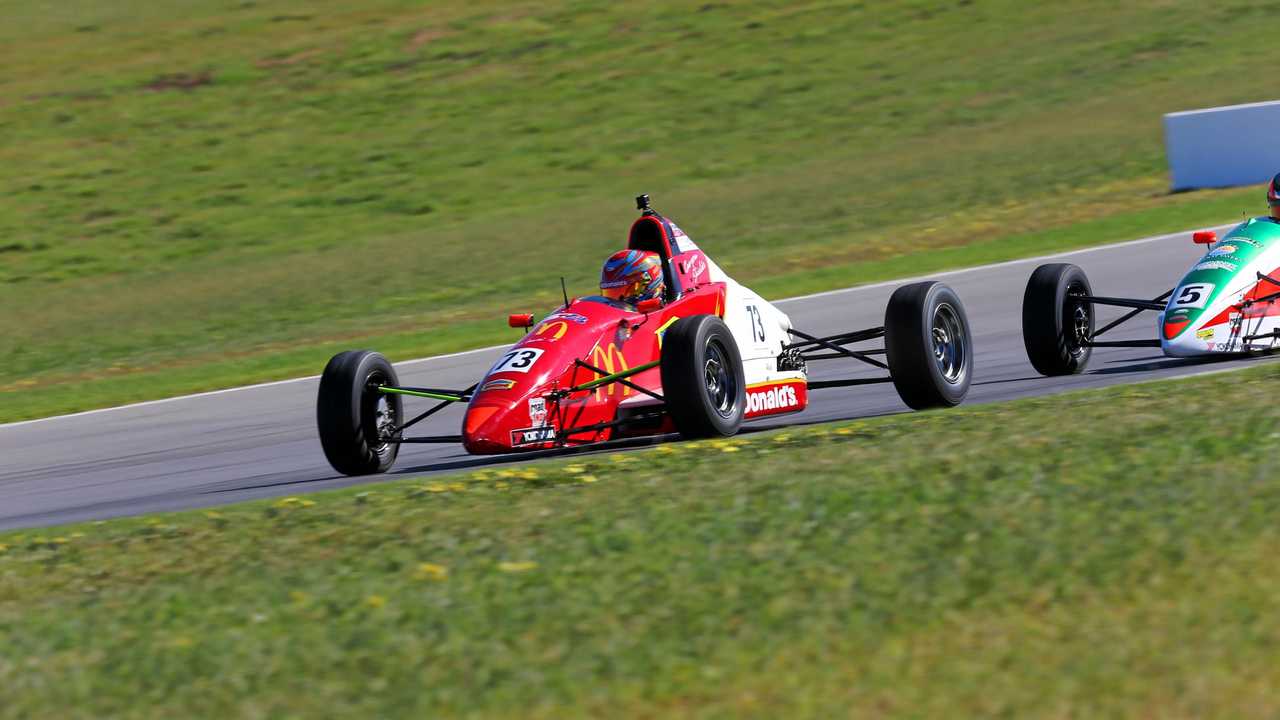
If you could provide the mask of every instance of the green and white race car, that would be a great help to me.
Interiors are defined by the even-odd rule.
[[[1172,290],[1150,300],[1095,295],[1085,273],[1076,265],[1060,263],[1042,265],[1034,271],[1025,289],[1022,320],[1024,344],[1033,367],[1043,375],[1065,375],[1083,371],[1093,347],[1158,347],[1170,357],[1195,357],[1264,351],[1280,347],[1280,219],[1264,216],[1247,220],[1233,228],[1220,240],[1212,230],[1194,232],[1192,241],[1209,247]],[[1157,311],[1157,339],[1106,341],[1097,338],[1144,311]],[[1095,330],[1095,308],[1098,304],[1131,308],[1131,312]]]

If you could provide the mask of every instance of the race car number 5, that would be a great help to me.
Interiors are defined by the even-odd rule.
[[[1175,297],[1171,307],[1178,308],[1203,308],[1214,289],[1214,285],[1206,283],[1191,283],[1181,287]]]
[[[494,365],[489,374],[494,374],[502,372],[528,373],[543,352],[543,349],[531,348],[522,348],[507,352],[500,361]]]

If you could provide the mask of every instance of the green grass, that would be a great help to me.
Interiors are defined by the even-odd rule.
[[[1257,100],[1257,54],[1248,43],[1209,43],[1204,27],[1223,38],[1250,34],[1267,10],[1252,1],[1032,4],[895,2],[656,3],[644,10],[600,1],[537,3],[381,0],[366,3],[193,0],[176,3],[10,2],[0,34],[0,163],[11,170],[0,182],[0,421],[318,371],[333,347],[380,345],[405,357],[501,341],[503,314],[552,304],[562,273],[574,292],[589,290],[601,259],[622,244],[633,194],[646,190],[735,276],[776,296],[1229,220],[1260,205],[1257,190],[1168,195],[1161,141],[1160,114],[1189,107]]]
[[[1269,366],[1234,373],[654,448],[624,455],[582,456],[504,470],[393,483],[219,509],[0,534],[0,717],[315,716],[725,717],[1267,717],[1280,713],[1276,574],[1268,571],[1279,545],[1280,484],[1273,463],[1280,411],[1263,402],[1280,379],[1280,368]]]

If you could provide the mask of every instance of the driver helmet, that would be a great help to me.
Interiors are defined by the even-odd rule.
[[[1280,219],[1280,174],[1278,174],[1270,181],[1267,193],[1267,199],[1272,218]]]
[[[633,305],[645,300],[661,297],[665,288],[660,257],[655,252],[638,250],[622,250],[609,257],[603,266],[600,283],[601,293],[604,297]]]

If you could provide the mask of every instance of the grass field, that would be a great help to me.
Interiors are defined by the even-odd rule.
[[[1260,99],[1258,56],[1248,44],[1209,41],[1252,31],[1269,10],[1257,2],[1017,3],[852,2],[650,3],[643,10],[597,0],[543,3],[375,0],[366,3],[205,0],[168,3],[17,0],[7,4],[0,32],[0,163],[9,170],[0,177],[0,421],[318,371],[336,348],[377,345],[400,358],[487,344],[509,337],[500,317],[553,303],[562,273],[574,292],[590,289],[600,261],[623,242],[634,194],[646,190],[734,275],[774,296],[1226,221],[1262,207],[1258,190],[1167,195],[1159,116],[1166,111]]]
[[[602,717],[1269,717],[1280,713],[1280,620],[1274,611],[1280,482],[1272,468],[1280,411],[1267,402],[1280,371],[1273,365],[1235,373],[746,436],[727,441],[671,444],[623,455],[598,455],[193,512],[0,535],[0,717],[386,716]]]

